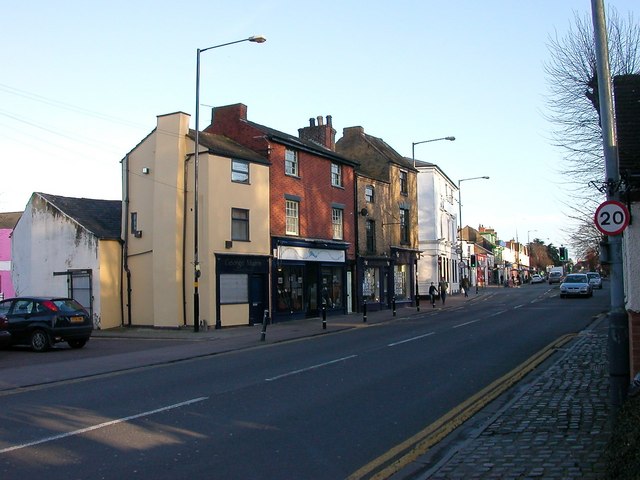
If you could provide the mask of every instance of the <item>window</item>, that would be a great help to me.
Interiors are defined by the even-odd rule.
[[[220,294],[219,299],[221,304],[240,304],[248,302],[248,274],[220,274],[219,278]]]
[[[404,244],[409,244],[409,210],[405,208],[400,208],[400,242]]]
[[[401,194],[406,195],[408,194],[408,181],[407,172],[405,171],[400,171],[400,188]]]
[[[242,209],[232,208],[232,226],[231,239],[239,241],[249,241],[249,210]]]
[[[331,182],[332,186],[341,187],[342,187],[342,183],[341,166],[337,164],[333,163],[331,165]]]
[[[404,299],[408,298],[408,282],[407,284],[408,272],[407,265],[403,264],[394,266],[394,292],[396,299]]]
[[[343,210],[339,208],[332,208],[333,239],[342,240],[343,238]]]
[[[375,253],[375,220],[366,220],[365,231],[366,229],[366,249],[367,253]]]
[[[299,235],[299,202],[292,200],[286,200],[285,210],[286,220],[286,235]]]
[[[368,203],[373,203],[374,201],[374,186],[372,185],[369,185],[365,186],[365,201]]]
[[[249,184],[249,162],[238,160],[232,160],[231,169],[231,182]]]
[[[136,231],[137,233],[138,228],[137,227],[137,212],[131,212],[130,216],[131,218],[131,231],[134,235]]]
[[[292,176],[299,176],[298,161],[297,152],[286,148],[285,153],[285,174]]]

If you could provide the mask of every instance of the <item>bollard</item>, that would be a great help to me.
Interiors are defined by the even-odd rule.
[[[326,317],[326,301],[323,300],[322,305],[322,326],[323,330],[326,330],[327,326]]]
[[[416,304],[417,312],[420,312],[420,299],[419,295],[416,295],[415,300]]]
[[[396,299],[395,294],[392,298],[392,307],[393,315],[395,318],[396,314]]]
[[[265,341],[268,321],[268,310],[265,309],[264,312],[262,325],[261,340],[261,341]]]
[[[366,323],[367,321],[367,304],[365,300],[363,303],[363,323]]]

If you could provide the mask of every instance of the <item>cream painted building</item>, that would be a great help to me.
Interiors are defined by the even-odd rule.
[[[124,268],[129,287],[124,293],[126,324],[173,328],[194,325],[194,131],[189,129],[190,115],[178,112],[157,117],[157,127],[122,160],[123,182],[123,236],[125,240]],[[269,230],[269,164],[265,158],[220,135],[200,133],[198,180],[198,254],[201,274],[198,282],[200,323],[204,326],[223,327],[261,322],[263,311],[269,308],[270,237]]]

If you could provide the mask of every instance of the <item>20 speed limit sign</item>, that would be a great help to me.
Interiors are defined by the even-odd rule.
[[[599,205],[595,213],[595,224],[599,231],[606,235],[619,235],[628,226],[630,215],[628,210],[625,205],[620,202],[613,200],[608,200]]]

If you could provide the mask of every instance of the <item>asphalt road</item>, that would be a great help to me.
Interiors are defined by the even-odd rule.
[[[542,284],[516,289],[492,289],[492,293],[459,308],[433,313],[427,304],[419,316],[341,333],[216,356],[27,389],[0,396],[0,478],[105,479],[116,478],[343,479],[415,434],[564,334],[580,331],[608,306],[608,290],[597,291],[592,299],[558,299],[558,289]],[[10,351],[0,359],[0,377],[7,362],[44,361],[28,352]],[[113,348],[113,340],[93,339],[91,350]],[[80,357],[87,352],[66,352]]]

